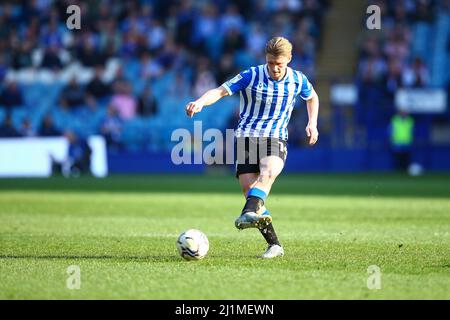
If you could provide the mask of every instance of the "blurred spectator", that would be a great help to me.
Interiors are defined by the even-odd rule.
[[[20,134],[13,125],[11,117],[8,113],[4,118],[3,122],[0,127],[0,137],[18,137],[22,136]]]
[[[390,136],[391,148],[394,159],[395,167],[397,170],[401,170],[405,171],[410,165],[411,151],[413,145],[414,139],[414,119],[406,112],[401,110],[391,118],[390,129]]]
[[[85,174],[90,172],[90,159],[92,151],[86,140],[78,136],[74,133],[69,131],[64,134],[67,139],[69,144],[68,151],[68,157],[66,167],[66,175],[76,177],[80,175]]]
[[[294,44],[293,51],[293,55],[291,63],[291,67],[295,69],[300,70],[306,75],[310,81],[314,81],[315,76],[314,67],[314,61],[312,55],[310,55],[304,52],[304,48],[303,43],[307,43],[303,41],[301,45],[297,44]]]
[[[399,62],[395,61],[396,60],[391,60],[390,62],[389,60],[388,71],[385,80],[384,79],[385,84],[385,88],[391,100],[393,101],[396,91],[403,86],[402,75],[402,68]]]
[[[260,22],[255,22],[251,24],[250,31],[246,36],[246,47],[250,54],[255,57],[256,61],[264,61],[265,57],[264,56],[264,50],[266,43],[268,40],[268,36],[264,31],[262,26]]]
[[[226,12],[222,15],[221,20],[221,32],[226,34],[229,30],[233,29],[238,30],[243,30],[245,26],[244,21],[241,15],[240,14],[237,6],[233,4],[227,5]]]
[[[32,67],[32,60],[31,55],[32,45],[31,41],[27,40],[26,40],[21,43],[17,45],[17,46],[12,53],[12,67],[17,70],[20,69]]]
[[[193,1],[189,0],[185,1],[182,1],[179,6],[174,13],[176,16],[175,30],[176,38],[176,42],[185,46],[186,47],[191,48],[191,43],[194,27],[194,23],[198,18],[197,11],[193,5]]]
[[[217,81],[220,85],[230,79],[239,72],[235,67],[232,54],[224,54],[220,59],[220,61],[217,72]]]
[[[144,51],[141,56],[141,77],[145,80],[151,80],[160,76],[163,74],[164,70],[162,66],[159,63],[148,51]]]
[[[431,0],[418,0],[417,3],[417,8],[414,15],[414,20],[417,22],[432,23],[434,18],[433,13],[432,14],[430,3],[431,5]]]
[[[16,81],[8,81],[6,84],[5,88],[1,94],[0,97],[0,105],[7,107],[5,108],[11,110],[9,109],[23,105],[23,99],[22,94],[18,87],[18,85]]]
[[[19,130],[20,135],[24,137],[32,137],[36,136],[36,132],[33,128],[32,126],[29,118],[25,118],[22,120],[22,124]]]
[[[195,31],[193,37],[193,41],[199,49],[200,52],[204,47],[206,41],[215,36],[219,27],[219,17],[217,7],[214,3],[206,3],[203,7],[197,19],[195,19]]]
[[[3,81],[8,71],[9,67],[4,55],[0,50],[0,82],[4,82]]]
[[[123,81],[119,81],[114,86],[114,95],[112,96],[111,103],[112,107],[117,111],[120,118],[124,120],[128,120],[132,119],[136,117],[137,107],[137,102],[135,98],[132,94],[132,89],[129,83]]]
[[[398,61],[403,64],[407,62],[410,50],[409,47],[409,43],[405,41],[402,37],[393,35],[391,36],[388,34],[387,40],[384,49],[384,53],[387,59],[394,60]]]
[[[403,82],[406,87],[416,87],[414,88],[426,87],[429,83],[429,74],[428,70],[420,58],[416,58],[413,63],[411,67],[405,68],[402,76]]]
[[[57,48],[61,48],[63,44],[63,33],[66,29],[59,27],[59,14],[56,8],[54,7],[50,9],[49,15],[49,19],[46,24],[41,27],[41,42],[47,46],[49,46]]]
[[[158,110],[158,103],[155,96],[153,94],[152,90],[150,86],[147,86],[144,90],[139,100],[138,112],[140,116],[147,117],[152,116],[156,114]]]
[[[204,57],[199,59],[193,88],[193,94],[198,97],[208,90],[217,87],[217,83],[214,74],[211,72],[209,60]]]
[[[86,35],[82,42],[82,46],[78,49],[77,56],[82,65],[88,67],[92,67],[102,65],[104,65],[105,61],[105,56],[100,51],[96,49],[94,42],[93,36]]]
[[[245,48],[245,39],[239,30],[235,28],[232,28],[227,30],[224,37],[222,49],[223,49],[223,53],[234,53],[239,50],[241,50]]]
[[[147,41],[147,45],[150,50],[154,52],[162,48],[163,47],[166,40],[166,32],[162,25],[161,21],[158,19],[152,19],[150,23],[150,29],[146,33],[148,34]]]
[[[73,77],[72,77],[67,86],[62,90],[60,98],[65,101],[66,105],[70,108],[72,108],[80,106],[85,104],[85,92],[83,88],[79,85],[75,76]]]
[[[101,99],[112,94],[111,86],[109,83],[105,83],[102,79],[103,73],[103,68],[100,64],[95,67],[95,72],[94,76],[91,81],[87,84],[86,89],[86,93],[92,96],[97,99]]]
[[[386,63],[384,59],[379,55],[375,55],[361,61],[359,68],[359,74],[362,79],[365,83],[380,83],[384,77],[386,72]]]
[[[164,46],[157,56],[158,63],[162,68],[166,69],[166,70],[181,64],[181,62],[177,60],[182,59],[183,59],[182,55],[180,53],[179,47],[174,43],[170,37],[169,37],[165,43]]]
[[[183,72],[178,70],[175,74],[175,80],[173,85],[168,86],[164,93],[165,96],[168,96],[181,99],[184,99],[190,95],[190,86]]]
[[[116,110],[113,106],[109,106],[107,114],[105,118],[102,122],[100,129],[101,133],[105,139],[109,149],[121,149],[122,147],[121,138],[123,123],[122,119],[118,115]]]
[[[55,127],[54,122],[52,116],[49,114],[44,117],[44,118],[38,131],[38,135],[44,137],[46,137],[61,136],[63,134]]]
[[[121,57],[125,59],[135,57],[145,50],[145,38],[135,30],[131,28],[131,30],[123,34],[123,40],[122,45],[120,49],[120,53]]]
[[[293,12],[299,12],[302,6],[302,2],[299,0],[280,0],[273,3],[274,8],[276,11]]]
[[[100,31],[98,35],[99,46],[101,51],[105,54],[105,59],[110,58],[117,55],[118,50],[119,51],[122,44],[122,39],[121,34],[117,28],[117,22],[113,19],[109,18],[102,22],[99,27]]]
[[[58,46],[54,43],[53,43],[48,47],[46,48],[41,62],[41,68],[43,68],[50,69],[54,71],[58,71],[63,68],[63,63],[59,55],[59,50]]]

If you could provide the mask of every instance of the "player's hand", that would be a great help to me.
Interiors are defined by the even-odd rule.
[[[191,119],[195,113],[199,113],[203,109],[203,105],[202,105],[195,101],[191,102],[189,102],[186,106],[186,108],[185,108],[187,116],[189,116]]]
[[[306,132],[308,137],[309,137],[309,145],[315,145],[318,140],[318,138],[319,134],[316,126],[314,125],[308,124],[306,128]]]

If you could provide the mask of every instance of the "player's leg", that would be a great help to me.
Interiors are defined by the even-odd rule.
[[[249,196],[259,197],[263,202],[270,192],[272,185],[277,177],[283,169],[285,160],[287,155],[286,144],[284,141],[274,138],[260,138],[258,141],[258,167],[259,175],[256,183],[248,192]]]
[[[259,229],[269,246],[265,253],[263,254],[262,258],[272,258],[284,255],[284,250],[279,242],[272,223],[269,224]],[[239,175],[239,179],[242,190],[245,198],[247,199],[248,192],[257,184],[260,178],[260,174],[256,173],[248,173]],[[258,213],[256,214],[261,215],[268,215],[270,216],[268,211],[263,204]],[[255,218],[244,214],[236,220],[242,222],[247,220],[244,219],[251,219],[255,220]],[[266,165],[270,166],[270,158],[267,162],[263,160],[263,169]]]
[[[257,182],[259,175],[259,173],[250,173],[246,174],[243,174],[239,176],[239,181],[243,192],[244,198],[248,199],[247,198],[249,190],[255,186]],[[260,210],[256,213],[261,214],[263,214],[267,212],[268,212],[265,206],[264,206],[260,208]]]
[[[257,171],[259,174],[255,184],[252,180],[251,186],[248,191],[246,197],[246,202],[241,215],[236,221],[236,227],[240,229],[251,227],[263,228],[267,226],[272,222],[272,218],[267,210],[265,209],[264,204],[272,185],[276,178],[282,171],[287,152],[285,142],[275,138],[262,138],[254,139],[251,138],[247,140],[249,143],[246,147],[246,163],[252,155],[257,157],[258,161],[258,165],[251,164],[252,170],[244,170],[245,173]],[[248,169],[244,166],[241,166],[242,169]]]
[[[271,188],[279,174],[282,172],[284,165],[283,159],[277,156],[268,156],[261,159],[260,162],[260,173],[256,182],[253,188],[256,188],[264,192],[267,196],[270,192]]]
[[[260,160],[259,168],[260,172],[257,176],[255,183],[255,175],[248,176],[246,175],[239,175],[242,188],[246,195],[246,202],[240,217],[236,221],[236,227],[240,229],[252,227],[263,228],[271,224],[272,218],[269,213],[265,208],[265,201],[277,176],[281,173],[285,162],[277,156],[268,156]]]
[[[261,171],[257,181],[254,187],[265,191],[265,192],[269,193],[276,179],[281,172],[284,166],[284,160],[277,156],[269,156],[264,158],[260,162],[260,167]],[[269,246],[267,250],[263,255],[263,258],[271,258],[284,255],[284,251],[279,241],[276,233],[272,223],[267,224],[269,225],[260,228],[261,235],[262,234]]]
[[[263,254],[262,258],[273,258],[284,255],[284,251],[279,241],[272,223],[271,222],[271,218],[266,208],[262,199],[255,196],[253,200],[249,195],[249,191],[258,186],[262,189],[266,190],[267,194],[269,192],[276,178],[281,172],[284,162],[280,163],[281,159],[275,156],[272,156],[261,159],[260,163],[261,173],[258,174],[254,173],[240,174],[239,179],[243,193],[247,200],[246,207],[249,207],[248,203],[256,200],[259,205],[259,209],[254,209],[258,213],[250,212],[244,212],[236,221],[236,226],[239,228],[252,227],[257,226],[269,246],[265,253]],[[264,220],[260,218],[266,215],[270,217],[270,221]]]
[[[245,199],[247,199],[249,190],[255,186],[257,182],[259,175],[259,173],[246,173],[248,174],[243,174],[239,175],[239,180],[243,194]],[[259,211],[255,213],[259,214],[263,214],[267,212],[268,214],[268,212],[265,206],[262,206]]]
[[[271,222],[271,218],[269,214],[264,205],[264,202],[261,198],[253,196],[250,192],[254,186],[257,182],[260,173],[251,172],[253,173],[247,173],[239,174],[238,178],[246,201],[244,208],[240,216],[236,219],[235,224],[238,229],[253,228],[255,227],[258,228],[262,225],[266,225]],[[238,173],[241,168],[238,168]]]
[[[257,182],[257,181],[259,174],[260,173],[243,173],[245,174],[240,174],[238,178],[239,178],[239,182],[241,186],[244,196],[246,199],[249,190],[254,187]]]
[[[260,161],[260,174],[254,188],[262,189],[268,195],[276,179],[283,170],[287,154],[286,143],[276,139],[268,141],[268,157],[262,157]],[[264,258],[273,258],[285,255],[284,254],[284,250],[279,241],[272,223],[259,229],[268,244],[268,248],[262,256]]]
[[[246,203],[240,215],[235,222],[235,226],[239,229],[258,227],[260,223],[267,219],[271,219],[271,217],[263,216],[258,215],[263,207],[263,200],[253,195],[254,191],[252,191],[260,173],[258,154],[258,138],[237,138],[237,157],[236,176],[239,180],[246,199]]]

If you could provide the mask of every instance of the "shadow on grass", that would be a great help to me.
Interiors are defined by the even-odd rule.
[[[126,256],[104,255],[0,255],[0,260],[107,260],[123,262],[181,262],[190,262],[177,255],[157,256],[156,255],[150,256]],[[216,255],[208,256],[207,260],[210,261],[218,259],[238,260],[245,259],[267,261],[267,259],[262,259],[261,255],[249,254],[245,255],[239,254],[241,255],[226,255],[228,256]]]
[[[125,256],[103,255],[44,255],[0,255],[0,260],[19,260],[23,259],[38,260],[60,260],[58,259],[67,260],[110,260],[126,262],[131,262],[129,261],[138,262],[166,262],[179,261],[181,258],[173,255],[169,256]]]

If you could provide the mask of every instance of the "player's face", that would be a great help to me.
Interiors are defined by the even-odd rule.
[[[282,56],[276,56],[269,54],[266,55],[266,60],[270,77],[275,80],[281,80],[284,76],[285,75],[287,66],[291,59],[290,57]]]

